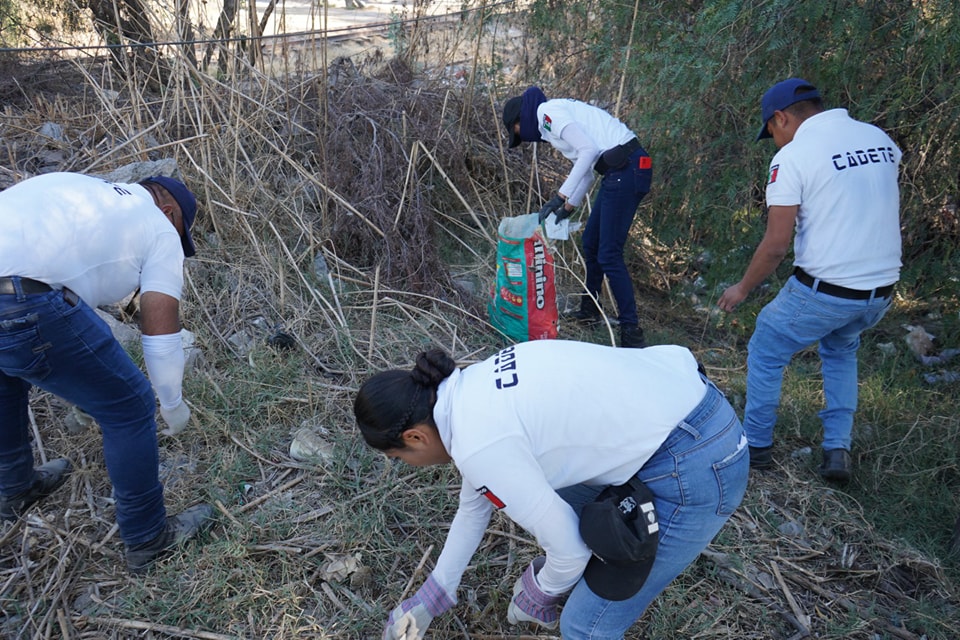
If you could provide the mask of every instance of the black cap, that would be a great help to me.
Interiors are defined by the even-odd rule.
[[[193,257],[196,252],[195,245],[191,233],[191,229],[195,220],[197,209],[197,204],[195,196],[181,181],[165,176],[155,176],[144,179],[141,183],[154,183],[165,189],[176,201],[181,211],[184,229],[184,233],[181,237],[182,249],[185,257]]]
[[[582,539],[594,554],[588,563],[583,576],[590,590],[604,599],[618,601],[629,599],[641,589],[653,565],[658,545],[659,529],[653,494],[642,482],[633,477],[627,484],[609,487],[600,493],[596,500],[584,506],[581,513],[579,529]]]
[[[514,131],[514,125],[519,121],[521,112],[522,101],[522,97],[517,96],[509,99],[505,104],[503,110],[503,122],[509,137],[509,143],[508,148],[513,148],[519,145],[521,141],[519,134]]]

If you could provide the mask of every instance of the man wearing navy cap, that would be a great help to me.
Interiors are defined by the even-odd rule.
[[[857,405],[857,353],[862,332],[878,323],[890,306],[893,286],[898,281],[901,264],[898,175],[901,151],[885,132],[874,126],[851,119],[845,109],[824,110],[819,90],[807,81],[795,77],[776,84],[762,97],[762,125],[756,139],[772,138],[779,150],[770,163],[766,192],[768,213],[767,230],[740,282],[726,289],[717,305],[730,312],[778,266],[787,253],[795,229],[793,274],[775,298],[757,316],[755,331],[748,345],[747,401],[743,420],[750,446],[752,468],[764,469],[772,466],[772,446],[783,373],[795,353],[818,341],[826,406],[819,414],[823,427],[823,461],[818,472],[824,479],[842,483],[850,480],[853,418]]]
[[[53,173],[30,178],[0,193],[0,358],[0,520],[14,520],[66,482],[73,465],[64,457],[34,468],[28,419],[28,392],[33,384],[70,402],[94,418],[102,430],[104,458],[113,488],[117,520],[129,570],[140,571],[179,543],[194,536],[211,517],[209,505],[197,505],[175,516],[167,517],[158,470],[159,459],[155,416],[157,399],[170,436],[187,426],[191,413],[182,396],[184,356],[180,335],[179,304],[183,282],[182,261],[196,252],[191,233],[197,210],[195,197],[180,180],[155,175],[139,184],[118,184],[75,173]],[[143,355],[150,378],[149,382],[94,311],[96,306],[117,302],[139,288]]]

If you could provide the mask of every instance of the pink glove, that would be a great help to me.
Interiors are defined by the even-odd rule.
[[[404,601],[393,610],[388,619],[383,635],[383,640],[422,640],[429,625],[433,618],[443,613],[453,606],[454,602],[441,586],[435,581],[431,575],[414,596]]]
[[[558,615],[557,605],[562,596],[553,596],[545,594],[540,588],[535,575],[543,566],[546,559],[542,556],[534,559],[515,584],[512,599],[508,608],[507,621],[514,626],[519,622],[532,622],[548,629],[555,629],[558,625]]]

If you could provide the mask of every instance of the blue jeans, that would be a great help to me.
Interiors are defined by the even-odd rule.
[[[114,338],[106,324],[81,300],[71,305],[60,290],[37,294],[0,294],[0,495],[12,496],[28,489],[33,477],[33,457],[28,416],[28,395],[31,385],[44,389],[76,405],[94,418],[102,430],[105,462],[114,491],[117,521],[123,541],[129,545],[150,541],[162,532],[166,522],[162,485],[159,480],[154,395],[150,383]]]
[[[560,622],[561,635],[566,640],[621,638],[652,602],[706,547],[739,505],[746,490],[749,466],[749,456],[741,424],[734,410],[716,387],[709,383],[705,398],[674,430],[658,450],[636,474],[652,491],[659,521],[659,544],[652,569],[640,591],[625,601],[607,601],[593,593],[583,579],[578,582],[563,607]],[[577,511],[603,488],[578,485],[557,492]]]
[[[588,292],[598,300],[605,275],[616,302],[621,324],[638,325],[638,317],[632,281],[623,258],[624,246],[637,209],[644,196],[649,192],[652,178],[652,169],[642,169],[638,167],[639,159],[647,153],[641,148],[634,152],[623,168],[610,171],[604,175],[582,235],[582,244],[586,268],[585,283]]]
[[[878,323],[891,305],[891,298],[875,298],[868,300],[848,300],[814,291],[791,277],[773,301],[766,305],[758,315],[755,329],[748,346],[747,371],[747,397],[743,422],[750,445],[754,447],[772,446],[784,370],[795,353],[818,341],[826,407],[818,413],[823,426],[823,450],[850,449],[853,420],[858,398],[858,371],[857,352],[862,332]]]

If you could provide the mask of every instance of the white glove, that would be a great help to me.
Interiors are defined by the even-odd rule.
[[[454,602],[441,586],[435,581],[432,574],[414,596],[404,601],[391,612],[382,636],[383,640],[423,640],[426,630],[434,617],[441,614],[453,606]]]
[[[383,640],[422,640],[428,627],[434,616],[430,615],[424,604],[414,604],[406,601],[391,611],[383,636]],[[404,612],[404,605],[412,607]]]
[[[176,435],[186,428],[191,416],[191,411],[185,402],[181,398],[181,402],[176,407],[169,409],[160,408],[161,416],[168,427],[160,432],[166,435],[171,436]]]
[[[76,434],[82,432],[95,423],[92,417],[77,406],[72,406],[70,411],[65,418],[64,421],[67,431],[72,434]]]
[[[535,574],[544,566],[545,558],[541,556],[534,559],[514,585],[512,600],[508,606],[507,619],[512,626],[522,622],[532,622],[550,630],[556,629],[559,622],[559,617],[557,605],[562,597],[548,595],[542,592],[536,579]]]

